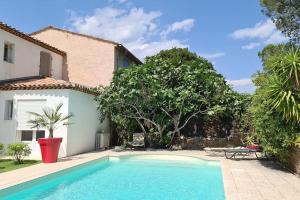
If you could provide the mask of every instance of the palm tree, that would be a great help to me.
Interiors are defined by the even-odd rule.
[[[59,105],[58,105],[54,108],[48,108],[50,107],[43,108],[43,113],[41,114],[33,112],[27,112],[30,114],[34,116],[35,118],[31,120],[28,121],[28,122],[31,126],[31,128],[46,128],[48,131],[49,129],[49,138],[53,138],[53,131],[59,127],[62,126],[66,126],[70,124],[67,120],[74,116],[71,112],[70,114],[64,116],[60,111],[63,105],[61,102]]]
[[[274,56],[267,65],[271,71],[271,75],[267,82],[267,86],[265,89],[267,95],[271,106],[283,114],[284,118],[294,121],[294,120],[300,122],[300,60],[300,50],[296,47],[292,47],[286,52],[279,56]]]

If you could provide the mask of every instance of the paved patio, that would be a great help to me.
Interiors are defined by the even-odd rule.
[[[270,200],[300,200],[300,178],[285,170],[284,170],[274,163],[270,161],[244,160],[236,161],[226,159],[222,156],[210,155],[202,151],[143,151],[134,152],[130,151],[122,152],[115,152],[111,150],[107,151],[99,152],[93,152],[62,159],[58,163],[48,164],[40,164],[0,174],[0,189],[6,188],[16,184],[24,182],[55,172],[106,156],[116,156],[132,154],[159,154],[184,155],[193,156],[210,160],[220,160],[222,169],[223,177],[226,199],[229,200]]]

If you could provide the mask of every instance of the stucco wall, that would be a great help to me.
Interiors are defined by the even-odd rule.
[[[89,38],[80,36],[74,34],[61,31],[53,29],[48,29],[44,31],[33,35],[32,36],[36,38],[60,49],[67,52],[67,69],[64,73],[64,80],[68,80],[72,82],[83,84],[89,86],[109,85],[112,78],[115,66],[115,45],[110,43],[104,42]]]
[[[14,142],[16,142],[17,134],[17,129],[16,131],[17,125],[17,104],[18,100],[46,100],[45,106],[53,107],[59,104],[59,103],[63,103],[63,107],[61,109],[62,113],[67,114],[68,112],[69,97],[68,96],[68,90],[24,90],[26,91],[20,90],[14,91],[0,91],[0,143],[7,144]],[[67,127],[61,127],[54,131],[54,137],[63,137],[63,142],[62,142],[59,154],[60,157],[63,157],[67,155]],[[13,120],[4,120],[5,100],[14,100]],[[40,150],[37,142],[30,145],[34,147],[32,154],[36,157],[40,158]],[[48,133],[46,130],[46,137]]]
[[[52,57],[52,74],[54,78],[58,79],[62,79],[63,63],[63,56],[57,54],[23,39],[0,29],[0,80],[16,78],[30,76],[35,76],[39,75],[40,56],[40,52],[43,51],[50,53]],[[4,49],[4,42],[14,43],[14,63],[10,63],[3,61]]]
[[[76,91],[70,91],[69,96],[69,111],[73,113],[75,117],[71,120],[73,124],[68,127],[68,138],[67,151],[68,155],[72,155],[93,150],[94,150],[95,140],[95,135],[97,131],[101,130],[106,132],[110,131],[109,130],[108,122],[100,123],[98,113],[96,108],[96,104],[92,95],[90,95]]]
[[[100,123],[98,114],[93,96],[91,95],[76,91],[67,89],[65,90],[27,90],[5,91],[0,91],[0,143],[7,144],[12,143],[17,141],[17,118],[18,120],[17,112],[18,100],[46,100],[45,107],[54,107],[60,103],[63,103],[62,111],[63,115],[70,113],[74,113],[74,117],[69,120],[72,124],[67,127],[63,126],[54,131],[54,137],[63,137],[59,155],[61,157],[73,155],[89,151],[94,149],[95,139],[95,133],[100,130],[105,132],[109,132],[109,125],[106,120],[104,123]],[[14,100],[13,120],[4,120],[5,100]],[[33,149],[32,156],[35,158],[40,158],[40,148],[37,142],[30,144]],[[48,131],[46,131],[46,136],[48,135]]]

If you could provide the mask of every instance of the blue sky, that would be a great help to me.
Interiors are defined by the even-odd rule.
[[[93,0],[53,0],[49,1],[31,0],[21,1],[15,0],[0,1],[0,20],[26,33],[30,33],[46,26],[51,25],[96,36],[121,42],[140,58],[157,53],[161,49],[175,47],[186,47],[211,61],[219,73],[223,74],[228,81],[237,90],[243,92],[253,92],[254,88],[251,82],[251,76],[262,67],[257,54],[266,44],[283,42],[287,40],[276,29],[273,23],[261,13],[261,9],[259,5],[259,0],[188,0]]]

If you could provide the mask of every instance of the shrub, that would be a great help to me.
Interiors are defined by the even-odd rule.
[[[20,164],[22,163],[24,158],[30,155],[31,151],[30,146],[29,148],[28,144],[22,143],[11,143],[13,144],[9,144],[7,150],[8,148],[8,155],[14,157],[14,158],[18,164]]]
[[[4,145],[0,143],[0,151],[4,150]]]
[[[286,45],[269,45],[258,55],[262,58],[263,70],[257,73],[254,78],[254,82],[257,88],[252,100],[251,112],[253,115],[253,122],[257,138],[259,140],[265,151],[271,152],[281,161],[285,162],[290,149],[294,147],[297,134],[300,130],[299,128],[300,120],[300,110],[299,106],[300,98],[299,94],[300,88],[299,74],[300,70],[300,49],[294,46]]]

